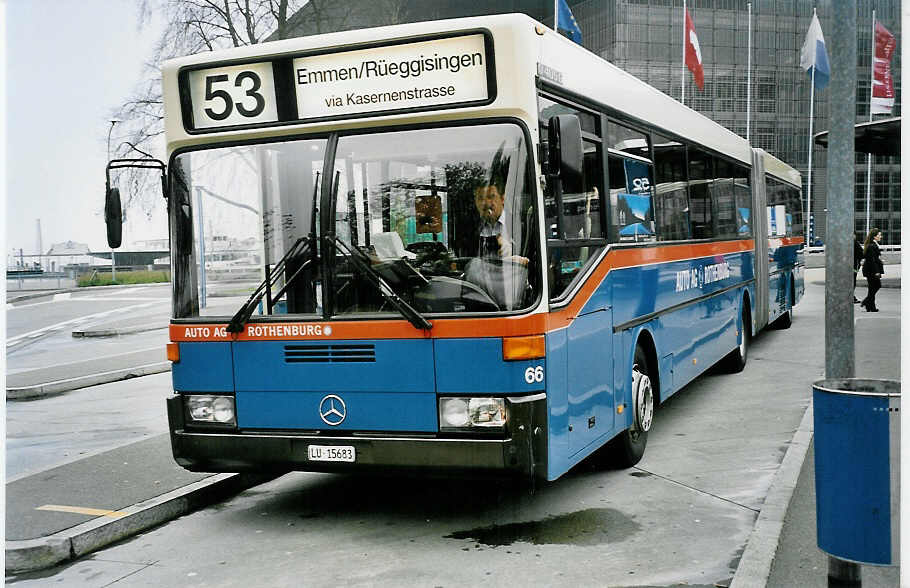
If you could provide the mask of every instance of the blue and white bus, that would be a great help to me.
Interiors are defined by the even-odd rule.
[[[292,39],[171,60],[163,68],[167,162],[163,183],[169,207],[173,304],[169,346],[174,392],[167,405],[174,458],[190,471],[286,471],[512,474],[554,480],[589,456],[629,467],[642,458],[656,407],[718,361],[734,372],[745,366],[751,337],[770,324],[787,327],[803,291],[801,178],[796,171],[741,138],[524,15],[502,15],[402,25]],[[230,250],[233,271],[218,271],[209,256]],[[108,212],[116,219],[118,192],[110,189]]]

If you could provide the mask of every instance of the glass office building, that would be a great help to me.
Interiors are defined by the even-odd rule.
[[[675,98],[680,100],[685,75],[685,103],[802,171],[805,191],[808,178],[810,79],[799,66],[799,54],[815,7],[824,33],[833,30],[831,18],[833,0],[814,2],[807,0],[755,0],[750,4],[742,0],[687,0],[700,45],[705,77],[704,90],[699,90],[682,63],[683,16],[681,0],[567,0],[583,34],[583,46]],[[553,25],[554,0],[502,0],[483,5],[471,0],[311,0],[288,21],[288,37],[398,23],[498,13],[522,12],[548,25]],[[872,10],[874,5],[877,20],[895,35],[898,46],[891,63],[896,95],[894,116],[900,116],[901,29],[899,0],[857,0],[857,75],[856,122],[868,122],[871,78]],[[875,156],[872,165],[869,225],[883,229],[885,244],[900,244],[900,157]],[[824,242],[827,182],[825,150],[814,148],[811,203],[815,236]],[[855,174],[856,230],[866,230],[867,155],[857,153]],[[816,91],[814,133],[828,130],[829,90]],[[750,19],[752,32],[751,85],[749,81],[749,39]]]

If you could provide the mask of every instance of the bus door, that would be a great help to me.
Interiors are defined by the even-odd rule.
[[[615,397],[612,385],[612,310],[603,300],[599,303],[596,298],[573,321],[567,329],[567,386],[569,413],[569,454],[574,454],[613,429]]]

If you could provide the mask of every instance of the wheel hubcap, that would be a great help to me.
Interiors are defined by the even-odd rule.
[[[633,369],[633,394],[635,421],[634,426],[640,432],[647,432],[651,427],[653,416],[654,403],[653,398],[653,390],[649,376],[640,372],[637,365]]]

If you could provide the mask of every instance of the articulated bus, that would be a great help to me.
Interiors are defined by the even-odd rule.
[[[163,68],[167,162],[115,161],[107,169],[136,165],[159,167],[168,204],[173,304],[168,350],[175,392],[166,402],[174,458],[192,471],[299,471],[518,476],[553,481],[584,459],[630,467],[642,458],[657,406],[716,363],[738,372],[746,363],[750,338],[767,326],[787,327],[803,291],[801,179],[798,172],[736,135],[524,15],[500,15],[401,25],[292,39],[171,60]],[[110,243],[119,242],[119,190],[108,187]],[[232,251],[232,271],[215,271],[209,254]]]

